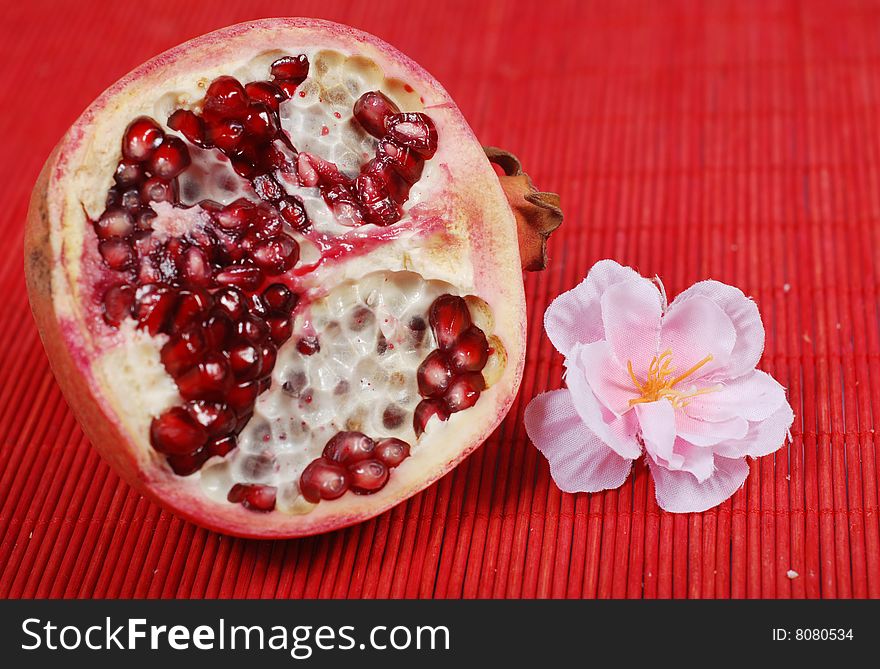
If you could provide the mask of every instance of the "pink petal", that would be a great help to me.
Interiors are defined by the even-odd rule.
[[[758,363],[763,352],[765,335],[759,312],[755,303],[744,295],[738,288],[712,280],[708,280],[696,283],[678,295],[670,307],[670,312],[675,305],[683,303],[697,296],[709,298],[725,312],[736,330],[736,341],[729,359],[726,373],[729,378],[734,378],[747,373],[754,369]]]
[[[719,504],[735,493],[743,484],[749,472],[749,467],[744,459],[732,459],[715,457],[715,468],[713,474],[703,482],[699,482],[693,474],[683,471],[671,471],[654,462],[652,458],[648,456],[648,462],[655,484],[655,493],[659,506],[669,512],[679,513],[702,512]]]
[[[584,373],[592,391],[602,404],[618,417],[631,410],[630,400],[639,395],[627,371],[622,368],[613,354],[608,343],[603,340],[579,347],[579,355],[573,361]]]
[[[564,389],[544,393],[534,398],[525,409],[524,420],[527,432],[535,445],[548,460],[552,477],[561,490],[568,492],[592,492],[619,487],[626,480],[631,468],[632,460],[620,456],[584,425],[574,405],[569,391]]]
[[[603,260],[596,263],[589,272],[587,277],[576,287],[558,296],[547,308],[544,318],[544,326],[550,340],[559,352],[566,356],[575,343],[589,344],[604,338],[604,329],[602,323],[600,300],[607,287],[623,281],[641,278],[636,272],[611,260]]]
[[[713,446],[723,441],[744,438],[749,428],[749,421],[737,415],[725,421],[709,422],[691,417],[684,410],[677,410],[676,415],[676,431],[679,436],[692,444],[701,447]]]
[[[688,415],[701,420],[713,422],[725,421],[735,417],[740,417],[750,421],[764,420],[774,413],[786,401],[785,390],[774,378],[760,370],[755,370],[751,373],[718,384],[718,390],[713,392],[691,398],[685,407],[685,411]]]
[[[676,437],[675,411],[670,402],[665,399],[653,402],[636,404],[635,410],[647,452],[662,459],[675,469],[680,468],[685,459],[673,451]]]
[[[726,368],[736,340],[736,332],[730,319],[721,307],[707,297],[694,296],[684,301],[675,300],[663,317],[660,341],[660,351],[672,350],[671,362],[676,374],[682,374],[701,362],[708,355],[712,355],[712,360],[702,366],[675,387],[683,389],[689,388],[695,381]]]
[[[601,298],[602,317],[606,339],[619,363],[624,369],[630,361],[638,377],[644,379],[649,365],[658,352],[660,327],[663,306],[661,293],[651,282],[643,278],[639,278],[618,283],[609,287],[603,294]]]
[[[565,382],[571,392],[572,401],[581,418],[588,428],[622,457],[632,459],[641,455],[641,448],[635,438],[637,424],[624,416],[618,417],[610,412],[606,413],[591,388],[581,367],[576,363],[580,358],[582,345],[576,344],[566,362]]]
[[[668,469],[673,469],[688,472],[695,476],[698,482],[702,482],[711,476],[714,470],[714,454],[712,449],[695,445],[679,437],[676,440],[673,449],[674,453],[682,459],[681,467],[668,467]],[[663,463],[657,462],[658,466]]]
[[[750,422],[747,434],[741,439],[732,439],[720,443],[712,449],[719,455],[726,457],[742,457],[747,455],[753,457],[760,457],[776,451],[783,445],[794,419],[794,414],[789,404],[786,402],[764,421]]]

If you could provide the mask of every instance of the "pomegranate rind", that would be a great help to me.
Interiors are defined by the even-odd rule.
[[[315,19],[281,18],[239,24],[196,38],[150,60],[110,87],[80,116],[47,160],[32,194],[25,238],[25,267],[30,303],[53,371],[84,432],[106,461],[130,484],[153,501],[180,516],[213,530],[244,537],[281,538],[311,535],[343,527],[374,517],[430,485],[458,464],[490,435],[510,409],[521,379],[525,352],[525,307],[516,222],[491,165],[458,108],[440,84],[417,64],[378,38],[345,26]],[[197,76],[207,81],[234,70],[243,58],[272,48],[296,53],[305,48],[333,49],[370,58],[381,67],[386,77],[404,82],[417,91],[443,138],[433,159],[445,167],[458,214],[447,230],[443,242],[420,250],[440,274],[456,276],[462,257],[472,258],[469,284],[461,290],[481,297],[493,311],[496,335],[503,343],[507,363],[503,372],[472,409],[453,415],[445,424],[434,423],[381,491],[369,496],[347,495],[298,515],[278,511],[256,514],[240,505],[216,501],[203,495],[196,480],[173,475],[161,455],[150,447],[147,432],[132,425],[126,405],[134,398],[114,395],[99,363],[103,353],[91,330],[86,305],[93,297],[84,293],[82,249],[89,242],[87,216],[98,213],[118,156],[118,146],[105,138],[121,136],[126,124],[145,109],[142,100],[153,99],[174,82]]]

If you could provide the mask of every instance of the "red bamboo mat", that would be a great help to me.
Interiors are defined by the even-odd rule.
[[[880,403],[880,4],[859,2],[533,2],[225,2],[30,2],[6,3],[0,23],[0,88],[5,92],[0,127],[0,221],[5,259],[0,267],[0,478],[0,597],[661,597],[880,597],[880,556],[875,429]],[[138,63],[188,38],[232,22],[293,12],[341,21],[377,34],[420,62],[447,86],[482,141],[516,151],[540,187],[561,192],[567,221],[551,242],[551,269],[526,278],[530,324],[527,369],[518,400],[502,426],[484,446],[439,483],[375,520],[332,534],[295,541],[255,542],[219,536],[179,520],[143,500],[116,477],[90,447],[69,411],[50,373],[25,297],[20,245],[28,195],[43,160],[68,125],[101,90]],[[561,386],[561,358],[542,335],[541,316],[551,298],[579,282],[593,262],[606,256],[663,278],[671,295],[706,276],[735,284],[758,300],[768,333],[762,366],[788,387],[796,416],[791,446],[753,463],[747,484],[729,501],[706,513],[676,516],[659,511],[644,467],[619,490],[593,495],[561,495],[522,426],[523,408],[536,393]]]

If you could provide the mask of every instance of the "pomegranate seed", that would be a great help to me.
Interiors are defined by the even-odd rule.
[[[280,103],[285,100],[287,96],[274,84],[270,82],[259,81],[250,83],[245,86],[245,91],[250,99],[261,103],[267,106],[272,112],[278,112]]]
[[[485,335],[482,330],[474,325],[463,332],[449,351],[449,359],[452,370],[457,373],[466,372],[478,372],[484,368],[488,359],[488,343]]]
[[[373,494],[385,486],[389,477],[389,471],[385,464],[378,460],[365,460],[354,464],[348,467],[351,491],[357,494]]]
[[[384,182],[377,178],[368,174],[361,174],[356,181],[356,191],[362,206],[364,218],[366,222],[381,226],[387,226],[399,220],[401,213],[398,207],[391,199]]]
[[[135,297],[135,305],[133,309],[133,315],[141,328],[146,328],[150,334],[155,335],[164,329],[175,307],[177,298],[176,292],[168,287],[161,284],[148,284],[138,288]]]
[[[303,355],[310,356],[320,351],[320,344],[318,338],[313,336],[301,338],[297,343],[297,350]]]
[[[299,246],[292,238],[285,234],[281,234],[277,237],[263,241],[253,249],[252,254],[254,261],[266,274],[271,276],[281,274],[293,267],[299,258]]]
[[[282,232],[283,226],[272,205],[265,203],[260,203],[255,210],[253,225],[252,230],[257,239],[266,239],[277,236]]]
[[[299,231],[304,231],[309,228],[310,223],[303,202],[297,197],[285,197],[279,203],[279,211],[282,218]]]
[[[205,146],[205,126],[203,120],[190,110],[178,109],[168,118],[167,125],[171,128],[179,132],[188,140],[194,144],[201,146]]]
[[[135,259],[134,251],[130,243],[124,239],[116,238],[112,238],[100,242],[98,247],[101,255],[106,265],[112,269],[117,271],[121,271],[131,267]]]
[[[155,212],[149,209],[139,213],[134,224],[138,232],[152,232],[152,222],[157,216]]]
[[[410,186],[397,171],[391,161],[386,158],[374,158],[364,165],[361,170],[362,174],[370,176],[382,182],[387,190],[389,196],[395,203],[400,204],[404,203],[408,198]]]
[[[181,407],[174,406],[158,417],[152,420],[150,431],[151,443],[156,450],[166,455],[183,455],[192,453],[203,446],[208,437],[206,429],[200,425]]]
[[[322,454],[325,459],[348,465],[372,457],[375,446],[375,442],[363,433],[352,431],[344,431],[336,434],[326,444]]]
[[[242,231],[253,222],[255,214],[255,206],[249,201],[243,198],[235,201],[225,207],[217,214],[215,219],[218,225],[225,230],[232,231]]]
[[[228,118],[215,121],[210,124],[207,129],[208,138],[211,143],[226,154],[232,154],[236,152],[242,143],[245,131],[243,123],[239,120],[234,118]]]
[[[179,293],[178,301],[172,321],[171,326],[172,332],[178,332],[197,322],[201,321],[203,316],[211,306],[211,299],[207,292],[197,289],[192,291],[184,290]]]
[[[105,293],[102,302],[104,319],[109,324],[115,327],[120,326],[123,320],[131,315],[131,308],[134,300],[135,292],[133,287],[126,284],[112,286]]]
[[[235,344],[229,351],[229,359],[232,370],[236,377],[240,381],[248,381],[259,378],[262,364],[262,356],[260,350],[253,343],[243,340]]]
[[[295,307],[298,301],[298,296],[291,291],[288,287],[283,284],[277,283],[269,286],[262,292],[262,298],[267,307],[275,313],[279,315],[289,315]]]
[[[354,117],[369,134],[377,138],[382,138],[386,133],[386,118],[400,111],[396,104],[379,91],[372,91],[364,94],[355,102],[353,109]]]
[[[114,177],[115,182],[121,187],[126,187],[139,184],[144,179],[144,173],[140,163],[132,161],[123,160],[119,162]]]
[[[192,474],[199,470],[210,455],[205,447],[191,454],[181,455],[168,455],[167,460],[174,473],[180,476],[187,476]]]
[[[252,265],[235,265],[226,268],[218,272],[214,279],[223,286],[234,286],[243,290],[250,291],[254,290],[263,282],[263,273],[260,268]]]
[[[411,185],[415,183],[420,179],[424,165],[424,161],[416,152],[398,144],[389,137],[381,141],[377,148],[377,158],[391,165],[404,181]]]
[[[268,314],[268,308],[260,294],[255,293],[246,296],[246,301],[251,314],[260,318],[265,318]]]
[[[282,198],[285,194],[283,190],[273,176],[269,175],[260,175],[253,180],[253,184],[255,192],[261,199],[272,202],[276,202]]]
[[[147,164],[147,169],[151,175],[168,180],[173,179],[189,166],[191,161],[186,145],[178,137],[168,136],[163,142],[153,153]]]
[[[155,121],[142,115],[131,122],[124,133],[122,143],[122,154],[128,160],[137,162],[146,161],[161,144],[164,137],[164,133]]]
[[[417,436],[421,436],[424,432],[425,428],[432,417],[436,416],[442,421],[449,419],[449,413],[445,405],[442,401],[435,399],[427,399],[421,401],[417,406],[414,412],[413,423],[415,432]]]
[[[286,56],[279,59],[272,63],[270,71],[272,75],[275,79],[300,83],[307,78],[309,70],[309,63],[308,58],[303,54],[296,56]]]
[[[216,439],[208,443],[205,448],[209,456],[218,456],[223,457],[237,447],[237,440],[235,436],[230,434]]]
[[[167,181],[158,177],[152,177],[144,182],[140,190],[140,196],[143,204],[148,204],[152,202],[169,202],[174,203],[177,199],[177,186],[175,181]]]
[[[481,391],[485,389],[485,382],[481,374],[477,372],[468,372],[456,378],[451,384],[444,398],[448,410],[453,413],[467,409],[471,407],[476,403],[480,396]]]
[[[263,362],[261,370],[261,377],[268,377],[274,368],[277,357],[277,348],[271,343],[267,342],[262,345],[261,351]]]
[[[363,224],[363,217],[360,210],[359,203],[356,197],[348,187],[342,184],[337,184],[324,191],[323,194],[325,200],[339,223],[353,227]]]
[[[295,82],[276,80],[275,82],[279,89],[285,97],[287,99],[292,98],[296,91],[299,84]]]
[[[225,399],[229,407],[233,409],[240,418],[252,412],[253,406],[259,392],[258,384],[254,382],[246,382],[234,386],[228,392]],[[241,429],[237,425],[236,430]]]
[[[276,487],[260,484],[235,484],[231,489],[227,497],[228,501],[235,503],[241,503],[244,507],[252,510],[266,512],[271,511],[275,508],[276,502]]]
[[[204,101],[204,115],[209,118],[218,117],[226,117],[243,112],[247,105],[247,95],[241,84],[232,76],[224,75],[215,79],[207,89]]]
[[[263,143],[274,137],[278,131],[274,113],[263,103],[257,102],[251,104],[244,115],[243,120],[243,125],[246,133],[253,141]]]
[[[214,311],[205,322],[203,331],[207,347],[214,350],[223,350],[232,337],[235,331],[235,326],[225,312],[215,309]]]
[[[452,372],[446,355],[440,350],[435,350],[428,355],[417,370],[417,381],[420,394],[424,397],[440,397],[446,392],[452,379]]]
[[[451,348],[461,334],[472,325],[468,307],[461,297],[445,294],[438,297],[431,305],[429,313],[429,320],[440,350],[446,350]]]
[[[424,159],[430,159],[436,151],[438,138],[436,129],[432,120],[426,114],[415,112],[408,112],[390,115],[386,120],[389,137],[401,146],[408,148],[420,155]]]
[[[394,468],[401,464],[410,454],[410,445],[405,441],[395,438],[386,438],[377,442],[375,452],[375,456],[389,468]]]
[[[111,208],[106,210],[94,224],[95,231],[99,239],[104,240],[116,237],[128,237],[134,230],[134,226],[133,219],[130,213],[122,209]]]
[[[181,272],[185,284],[191,286],[208,286],[212,283],[211,270],[207,256],[203,250],[194,246],[189,248],[183,253]]]
[[[224,404],[201,401],[187,402],[186,409],[192,418],[207,430],[209,437],[219,438],[232,432],[237,422],[235,413]]]
[[[224,356],[218,353],[208,353],[200,363],[177,378],[178,388],[182,397],[188,400],[205,400],[222,401],[232,385],[233,379],[229,364]]]
[[[235,326],[237,335],[244,338],[252,343],[259,344],[265,341],[269,335],[269,327],[263,320],[250,315],[247,315],[238,321]]]
[[[133,188],[124,192],[121,197],[120,202],[123,208],[129,211],[134,211],[140,208],[141,204],[139,191],[135,188]]]
[[[247,310],[246,303],[246,299],[243,293],[234,287],[226,287],[214,293],[214,299],[216,306],[228,315],[232,319],[237,321],[244,316]]]
[[[292,322],[290,318],[281,316],[269,316],[266,320],[270,330],[270,336],[273,342],[279,346],[291,337],[293,328]]]
[[[344,468],[338,464],[325,458],[318,458],[309,464],[302,473],[300,480],[300,490],[304,498],[312,503],[316,503],[323,499],[328,500],[336,499],[345,493],[349,485],[348,474]]]
[[[198,363],[206,349],[204,338],[200,330],[193,328],[176,335],[161,348],[160,357],[165,368],[174,378],[192,368]]]
[[[395,404],[390,404],[384,409],[382,417],[382,424],[387,430],[396,429],[403,425],[405,414],[401,408]]]

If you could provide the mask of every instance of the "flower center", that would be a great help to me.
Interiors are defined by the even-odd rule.
[[[671,365],[672,351],[668,349],[658,356],[654,356],[649,366],[647,377],[644,381],[640,381],[633,371],[632,362],[628,361],[627,366],[629,374],[639,395],[629,401],[629,405],[633,406],[640,403],[649,403],[665,398],[676,408],[687,406],[687,401],[693,397],[716,391],[717,387],[692,388],[687,391],[676,389],[675,386],[688,378],[713,359],[712,354],[708,355],[683,373],[674,376],[675,372]]]

